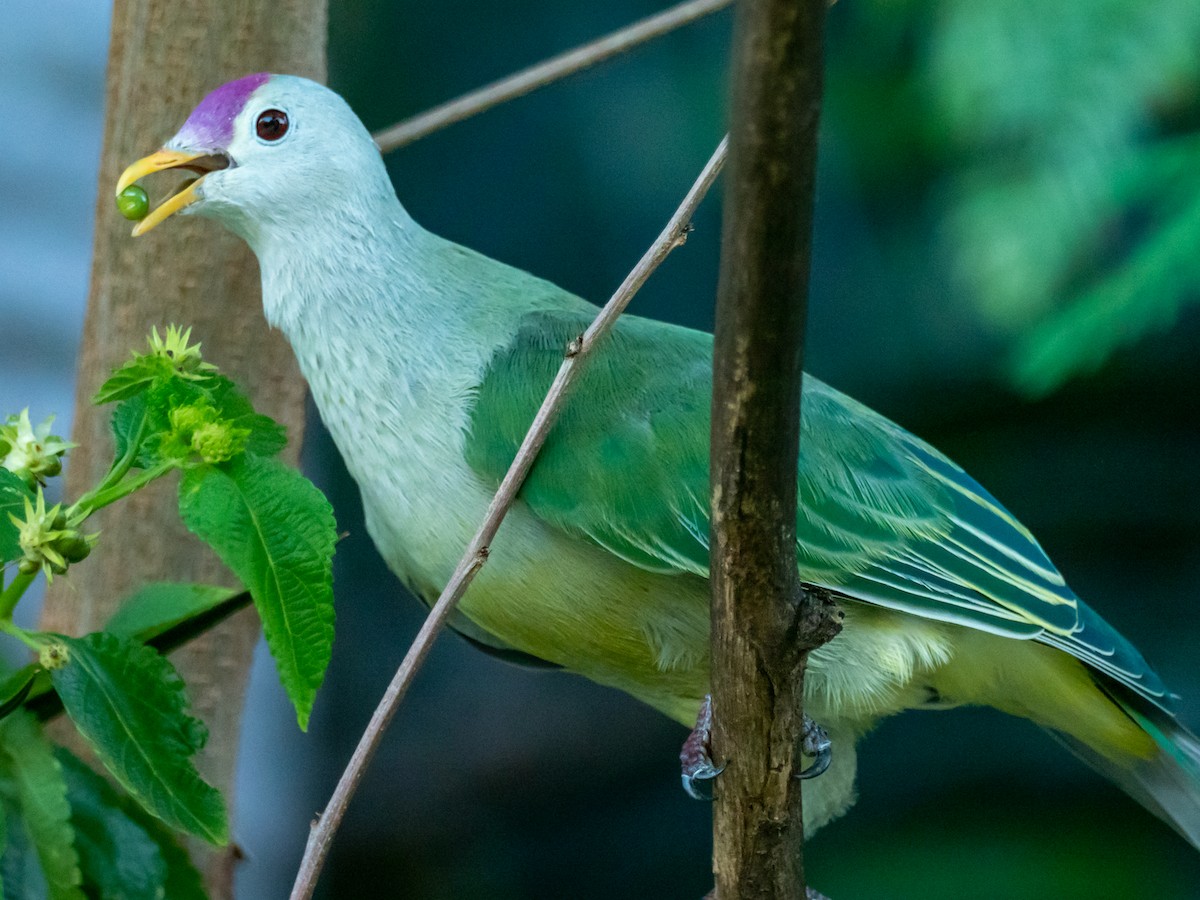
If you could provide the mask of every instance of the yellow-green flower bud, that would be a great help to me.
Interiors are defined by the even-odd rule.
[[[224,422],[211,422],[203,425],[195,430],[192,437],[192,447],[206,463],[217,463],[226,461],[239,454],[243,451],[250,433],[248,429],[238,428]]]
[[[216,367],[203,361],[201,354],[201,343],[190,344],[191,328],[182,329],[174,325],[167,325],[165,337],[160,337],[157,328],[153,328],[148,340],[152,356],[157,356],[170,361],[177,372],[185,377],[199,378],[208,373],[216,372]]]
[[[190,442],[190,436],[198,429],[217,420],[218,416],[217,410],[204,400],[193,404],[176,407],[170,410],[169,415],[172,430],[186,442]]]

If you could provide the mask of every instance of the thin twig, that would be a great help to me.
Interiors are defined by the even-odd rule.
[[[645,42],[679,28],[730,5],[733,0],[689,0],[676,6],[502,79],[378,132],[374,137],[382,152],[386,153],[416,141],[436,131],[630,50]]]
[[[727,155],[728,138],[723,139],[665,228],[583,334],[568,346],[563,362],[523,442],[488,509],[484,519],[451,578],[432,609],[378,705],[323,814],[314,822],[290,900],[307,900],[311,897],[332,841],[354,793],[389,724],[412,681],[449,616],[488,557],[489,546],[548,435],[568,389],[577,376],[582,362],[602,336],[608,331],[642,285],[672,250],[685,243],[692,215],[718,175]]]

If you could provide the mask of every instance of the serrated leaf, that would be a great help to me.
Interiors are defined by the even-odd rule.
[[[104,627],[107,632],[145,643],[172,629],[219,607],[242,592],[242,588],[232,588],[192,583],[157,582],[146,585],[123,602]]]
[[[4,900],[46,900],[48,888],[36,851],[15,804],[4,802],[0,804],[0,820],[4,821],[4,832],[5,842],[3,856],[0,860],[0,883]]]
[[[26,499],[32,499],[33,495],[22,479],[7,469],[0,467],[0,565],[20,558],[23,554],[19,545],[17,527],[10,518],[10,514],[23,518]]]
[[[158,378],[171,377],[172,367],[169,361],[159,356],[135,354],[130,360],[115,370],[99,389],[92,399],[92,404],[99,405],[130,399],[146,391]]]
[[[200,406],[210,410],[216,421],[246,434],[244,451],[262,456],[275,456],[287,445],[285,429],[269,417],[255,412],[251,403],[230,379],[210,373],[201,378],[187,378],[172,375],[152,381],[140,392],[121,403],[114,412],[112,424],[118,458],[122,457],[136,440],[142,444],[135,464],[145,469],[167,459],[184,459],[192,456],[192,448],[181,442],[172,425],[172,411],[191,406]]]
[[[67,648],[67,663],[51,672],[51,679],[68,715],[119,783],[149,811],[172,826],[197,835],[215,844],[227,843],[228,831],[223,800],[215,789],[202,780],[190,759],[206,740],[204,724],[188,715],[184,683],[170,662],[149,647],[101,631],[78,639],[57,637]]]
[[[185,472],[180,485],[180,513],[187,527],[208,543],[250,590],[263,623],[264,636],[277,665],[282,684],[296,708],[299,725],[304,730],[331,655],[333,636],[332,558],[336,541],[336,528],[331,508],[321,492],[299,473],[274,460],[249,455],[219,467],[202,467]]]
[[[110,622],[107,631],[147,644],[162,654],[169,653],[250,604],[251,600],[247,591],[200,585],[179,585],[188,595],[183,599],[186,609],[182,611],[166,602],[157,613],[153,601],[143,608],[125,613],[122,608]],[[19,700],[43,722],[63,711],[61,701],[53,689],[49,673],[38,664],[31,664],[0,682],[0,719],[4,714],[3,709]],[[27,685],[29,689],[24,699],[16,697]],[[189,588],[200,588],[194,594]],[[156,586],[148,584],[147,591]]]
[[[243,395],[234,382],[223,376],[214,375],[205,383],[213,403],[221,412],[223,416],[233,427],[247,429],[250,433],[245,448],[246,452],[268,457],[277,455],[287,444],[286,432],[283,426],[267,416],[256,412],[250,400]]]
[[[90,894],[98,900],[123,900],[127,898],[164,898],[167,867],[157,844],[144,829],[124,812],[124,800],[109,783],[71,754],[60,750],[57,756],[64,773],[83,877]]]
[[[149,427],[147,402],[144,396],[139,395],[121,402],[114,411],[111,421],[111,429],[114,437],[115,457],[121,460],[128,452],[130,447],[141,441]],[[144,466],[146,461],[139,459],[137,463]]]
[[[155,384],[143,395],[137,399],[144,402],[146,413],[146,435],[137,464],[146,469],[166,458],[178,459],[189,455],[189,449],[185,447],[169,446],[172,442],[168,439],[172,431],[171,410],[198,403],[207,397],[198,383],[180,378],[173,378]]]
[[[164,439],[172,432],[171,410],[205,400],[207,395],[200,382],[178,377],[170,377],[155,380],[142,392],[120,403],[114,411],[112,422],[117,458],[123,457],[132,443],[137,442],[141,445],[134,465],[148,469],[168,456],[174,459],[188,455],[187,447],[170,447],[168,453],[164,453]]]
[[[97,889],[99,900],[162,897],[166,900],[206,900],[201,878],[186,853],[159,820],[149,816],[126,796],[121,794],[86,764],[63,748],[56,748],[56,755],[64,771],[86,886]]]
[[[34,847],[47,883],[49,900],[86,900],[81,889],[81,872],[74,844],[75,834],[71,823],[66,784],[60,767],[53,755],[51,747],[35,720],[26,713],[17,713],[0,724],[0,767],[12,785],[23,823]]]

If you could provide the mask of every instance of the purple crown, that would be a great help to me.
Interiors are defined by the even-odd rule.
[[[250,96],[273,76],[269,73],[257,73],[248,75],[220,86],[207,95],[188,117],[177,136],[188,145],[196,149],[224,149],[233,137],[233,121],[245,106]]]

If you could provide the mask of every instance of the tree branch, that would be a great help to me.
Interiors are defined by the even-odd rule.
[[[795,538],[802,357],[810,261],[817,133],[822,81],[822,34],[827,0],[742,0],[738,8],[734,38],[731,170],[724,216],[715,341],[712,440],[712,669],[715,758],[726,762],[714,808],[714,871],[720,900],[805,897],[800,786],[803,680],[807,652],[837,633],[831,605],[809,598],[797,579]]]
[[[610,329],[636,293],[669,253],[686,241],[692,215],[719,173],[727,152],[727,139],[723,139],[665,228],[584,333],[567,347],[564,360],[510,467],[490,505],[482,523],[395,674],[372,717],[323,814],[314,822],[291,895],[291,900],[308,900],[312,895],[332,841],[352,797],[386,729],[439,632],[471,582],[487,560],[489,546],[549,434],[565,396],[593,347]]]
[[[670,32],[730,5],[733,0],[688,0],[688,1],[528,68],[378,132],[374,137],[382,152],[386,153],[414,142],[434,132],[614,57],[654,38]]]

